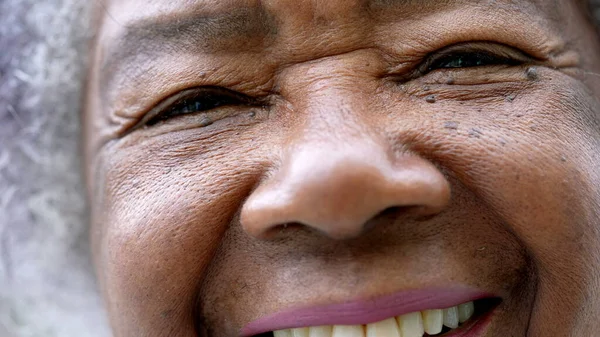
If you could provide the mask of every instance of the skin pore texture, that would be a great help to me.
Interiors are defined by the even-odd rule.
[[[406,290],[459,286],[473,287],[502,298],[485,336],[596,336],[599,311],[599,125],[598,39],[582,5],[568,1],[263,1],[187,1],[115,1],[89,3],[98,19],[85,108],[86,162],[96,269],[116,336],[235,336],[251,321],[282,310],[365,300]],[[106,336],[96,298],[86,251],[85,211],[78,178],[78,116],[87,37],[87,11],[78,0],[6,1],[0,2],[1,47],[30,43],[0,54],[0,94],[9,104],[0,104],[0,189],[1,263],[0,336]],[[480,50],[522,61],[478,68],[430,69],[448,48],[465,53]],[[197,111],[156,121],[156,115],[171,110],[174,96],[184,93],[190,102],[212,105],[205,93],[227,95],[230,104],[203,112]],[[12,15],[18,1],[27,15]]]
[[[99,24],[85,108],[86,170],[92,208],[92,243],[97,273],[116,336],[236,336],[252,321],[285,310],[372,299],[402,291],[454,287],[472,287],[502,299],[483,336],[592,336],[598,331],[600,310],[600,129],[599,124],[600,66],[598,38],[584,6],[577,1],[338,1],[177,1],[117,0],[107,2]],[[478,56],[494,55],[496,61],[477,66],[450,66],[465,54]]]

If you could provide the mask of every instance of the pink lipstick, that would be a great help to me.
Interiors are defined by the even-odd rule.
[[[388,318],[430,309],[442,309],[481,299],[498,297],[491,294],[475,289],[460,287],[446,288],[404,291],[389,295],[370,299],[362,299],[341,303],[310,307],[302,307],[283,311],[263,317],[250,323],[241,330],[241,336],[246,337],[277,330],[302,327],[329,325],[360,325],[372,323],[384,320]]]

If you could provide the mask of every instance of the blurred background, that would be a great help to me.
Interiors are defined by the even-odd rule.
[[[95,1],[77,0],[0,0],[0,337],[68,337],[75,336],[106,337],[109,333],[94,279],[88,248],[86,208],[79,163],[80,158],[79,123],[82,89],[88,52],[87,43],[92,36],[88,28],[91,24],[89,7]]]

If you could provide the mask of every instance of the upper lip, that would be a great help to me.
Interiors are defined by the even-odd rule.
[[[304,307],[286,310],[263,317],[248,324],[241,331],[241,335],[246,337],[277,330],[302,327],[329,325],[352,325],[367,324],[380,321],[392,317],[414,312],[432,309],[442,309],[485,298],[498,297],[492,294],[476,289],[464,287],[454,287],[450,288],[440,288],[416,290],[409,290],[375,298],[313,307]]]

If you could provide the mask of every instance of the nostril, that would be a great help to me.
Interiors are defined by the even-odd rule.
[[[398,207],[400,206],[396,206],[394,207],[389,207],[380,212],[376,217],[377,218],[381,217],[382,218],[386,218],[395,216],[399,213],[403,213],[404,211],[413,207],[415,206],[406,206]]]
[[[421,205],[407,205],[405,206],[397,206],[389,207],[378,213],[373,219],[386,218],[384,219],[396,218],[400,216],[405,217],[410,217],[414,218],[418,220],[427,219],[435,216],[437,214],[435,212],[431,212],[429,208],[425,206]]]
[[[409,218],[418,221],[425,221],[437,216],[437,213],[430,212],[428,208],[424,206],[420,205],[411,205],[407,206],[399,206],[389,207],[380,212],[364,224],[364,232],[369,231],[383,221],[387,221],[391,223],[395,223],[398,218],[408,219]]]
[[[260,239],[273,240],[289,237],[293,235],[305,234],[310,235],[332,237],[336,237],[339,236],[331,232],[327,232],[321,228],[305,224],[298,222],[290,222],[272,226],[262,233]],[[346,237],[347,236],[341,233],[339,239],[342,237]],[[365,224],[366,227],[369,224]]]
[[[264,234],[264,238],[273,238],[287,233],[301,231],[305,231],[309,230],[309,227],[303,224],[296,222],[289,222],[286,223],[275,225],[268,229]]]
[[[275,240],[300,235],[322,236],[340,240],[351,239],[366,231],[370,221],[361,226],[362,230],[358,233],[335,232],[326,230],[326,229],[319,226],[314,226],[298,222],[292,222],[279,224],[271,226],[260,235],[260,239],[271,240]]]
[[[362,225],[360,233],[366,233],[376,226],[381,220],[386,219],[394,222],[398,217],[407,218],[411,218],[418,221],[425,221],[437,216],[438,212],[431,212],[431,208],[421,205],[408,205],[406,206],[397,206],[389,207],[381,211]],[[302,232],[328,236],[332,233],[325,232],[322,228],[299,222],[287,222],[263,227],[266,229],[259,236],[261,239],[272,240],[283,237],[288,236],[292,233],[297,233]]]

